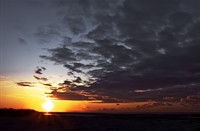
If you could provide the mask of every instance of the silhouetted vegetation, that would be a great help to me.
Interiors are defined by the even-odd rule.
[[[3,108],[1,109],[0,110],[0,116],[9,116],[13,117],[20,116],[27,116],[39,114],[40,113],[36,111],[31,109],[19,109],[7,108]]]

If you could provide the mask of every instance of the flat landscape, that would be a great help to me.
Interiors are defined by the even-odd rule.
[[[11,116],[1,115],[0,120],[0,130],[5,131],[63,131],[100,131],[104,130],[113,131],[200,131],[200,114],[107,114],[85,113],[53,113],[47,115],[43,113],[39,113],[35,112],[27,115],[18,114],[20,115]]]

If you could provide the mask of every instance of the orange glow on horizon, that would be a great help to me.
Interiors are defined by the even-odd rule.
[[[36,87],[21,87],[17,85],[14,81],[8,80],[0,80],[0,108],[4,108],[25,109],[34,109],[34,110],[43,112],[44,110],[48,112],[48,111],[55,112],[116,112],[114,113],[121,112],[156,112],[181,111],[179,110],[188,111],[194,111],[194,109],[185,107],[183,105],[177,104],[176,103],[170,106],[164,106],[146,108],[148,107],[144,106],[152,103],[150,102],[144,102],[122,103],[118,103],[120,104],[112,103],[101,103],[98,101],[84,101],[62,100],[49,98],[45,97],[45,92],[47,92],[47,88],[40,87],[39,85]],[[46,100],[49,99],[50,101]],[[138,108],[141,107],[143,108]]]

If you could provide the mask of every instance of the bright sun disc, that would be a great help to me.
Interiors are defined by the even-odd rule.
[[[47,112],[51,111],[54,106],[52,102],[49,100],[45,100],[47,101],[42,104],[43,109]]]

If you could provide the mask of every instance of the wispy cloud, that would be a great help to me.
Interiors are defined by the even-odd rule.
[[[44,77],[39,77],[34,75],[33,77],[38,80],[47,81],[48,81],[48,79]]]
[[[17,82],[16,84],[19,86],[30,87],[34,87],[34,83],[32,82]]]

